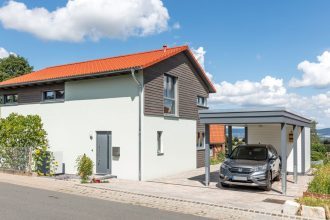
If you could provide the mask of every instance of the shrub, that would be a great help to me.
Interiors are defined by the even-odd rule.
[[[31,115],[25,116],[12,113],[6,118],[0,119],[0,166],[6,168],[27,171],[31,171],[32,161],[32,155],[35,150],[44,146],[48,147],[47,138],[47,134],[43,127],[41,119],[38,115]]]
[[[94,167],[93,161],[85,154],[81,156],[79,156],[76,160],[77,166],[77,170],[78,174],[81,178],[81,181],[82,183],[86,183],[91,175],[93,174],[93,165]]]
[[[324,160],[325,158],[325,154],[322,153],[317,151],[312,151],[311,154],[311,160],[313,161]]]
[[[326,165],[321,167],[315,172],[315,176],[313,180],[309,183],[308,190],[310,192],[324,194],[330,194],[330,165],[329,163]]]
[[[211,158],[211,162],[210,160],[211,165],[215,165],[220,163],[224,161],[225,159],[225,153],[223,152],[219,152],[216,157],[217,158]]]
[[[326,146],[324,144],[318,143],[314,143],[316,144],[312,144],[311,150],[314,151],[319,152],[323,154],[325,154],[327,151]]]

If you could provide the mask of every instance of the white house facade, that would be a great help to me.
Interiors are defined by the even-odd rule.
[[[59,164],[58,172],[64,171],[69,174],[76,173],[76,159],[79,155],[86,154],[94,161],[94,173],[103,174],[111,174],[123,179],[146,180],[173,174],[192,169],[196,167],[196,138],[198,118],[198,107],[195,100],[199,97],[207,98],[210,92],[214,92],[214,88],[186,46],[118,57],[124,59],[112,61],[119,58],[111,58],[49,68],[31,73],[11,80],[0,83],[0,95],[2,99],[2,104],[0,108],[0,117],[4,118],[13,113],[27,115],[31,114],[40,116],[48,136],[49,146]],[[95,62],[101,62],[106,69],[96,72],[89,70],[82,74],[71,71],[70,67],[74,64],[76,69],[82,68],[89,63],[90,67]],[[112,67],[123,62],[127,63],[120,71]],[[199,87],[201,92],[190,92],[191,84],[196,84],[194,91]],[[134,60],[143,60],[140,64],[130,61],[134,55]],[[44,79],[48,74],[53,76]],[[150,59],[150,53],[154,53]],[[77,78],[73,77],[75,73]]]

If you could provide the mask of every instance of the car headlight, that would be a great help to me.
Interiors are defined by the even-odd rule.
[[[255,173],[257,171],[266,171],[267,169],[267,164],[264,165],[255,167],[254,169]]]
[[[228,164],[222,163],[221,168],[225,169],[229,169],[231,167],[227,165]]]

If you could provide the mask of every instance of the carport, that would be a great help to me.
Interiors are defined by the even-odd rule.
[[[299,173],[303,174],[310,169],[310,130],[311,120],[292,112],[287,111],[285,108],[257,108],[253,109],[242,109],[220,110],[203,110],[199,111],[200,123],[205,124],[205,185],[208,186],[210,181],[210,156],[209,137],[209,124],[222,124],[228,127],[228,148],[229,154],[232,150],[232,127],[235,126],[245,127],[245,142],[249,144],[273,144],[275,148],[277,148],[282,160],[281,179],[282,193],[286,195],[286,190],[288,167],[288,161],[290,161],[289,167],[294,176],[294,182],[297,183],[298,179],[298,161],[299,163]]]

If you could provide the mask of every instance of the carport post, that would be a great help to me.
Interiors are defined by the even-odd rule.
[[[248,128],[246,125],[244,131],[245,129],[245,144],[248,144]]]
[[[304,174],[305,174],[305,148],[306,150],[305,141],[305,131],[306,131],[305,127],[301,127],[301,173]]]
[[[297,183],[298,179],[298,169],[297,165],[298,161],[297,149],[298,141],[298,134],[299,136],[298,131],[299,127],[295,125],[293,127],[293,135],[294,139],[293,150],[293,163],[294,179],[294,183]]]
[[[283,123],[281,125],[281,173],[282,179],[281,177],[282,193],[285,194],[286,194],[287,176],[287,124]]]
[[[232,151],[232,126],[228,126],[228,152],[226,152],[230,155]]]
[[[209,128],[209,124],[205,124],[205,136],[204,140],[205,152],[205,185],[208,186],[209,186],[210,180],[210,147],[209,145],[210,141]]]

